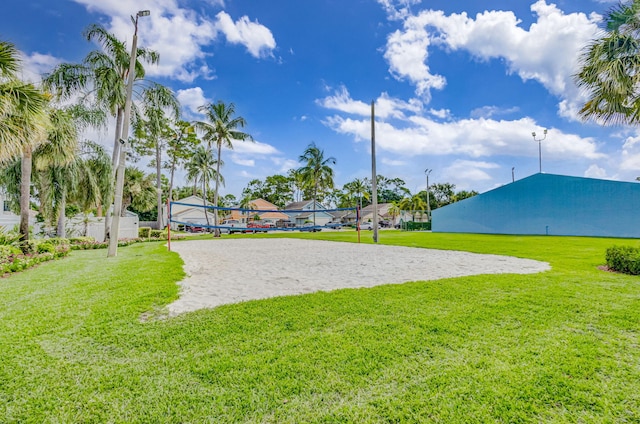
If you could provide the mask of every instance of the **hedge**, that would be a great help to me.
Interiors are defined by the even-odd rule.
[[[612,246],[606,250],[606,263],[608,268],[615,271],[633,275],[640,275],[640,248],[636,248],[628,246]]]

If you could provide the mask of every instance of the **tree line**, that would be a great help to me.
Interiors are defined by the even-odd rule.
[[[234,104],[221,101],[200,106],[203,120],[189,122],[181,119],[179,103],[171,89],[145,78],[145,66],[156,65],[161,58],[157,52],[141,47],[136,49],[133,75],[129,75],[130,54],[125,43],[99,25],[91,25],[83,33],[85,40],[98,44],[98,49],[89,52],[81,63],[62,63],[36,83],[20,80],[20,53],[10,41],[0,41],[0,183],[11,206],[20,216],[19,231],[24,242],[29,238],[29,213],[36,209],[46,228],[53,228],[58,236],[65,236],[64,219],[67,212],[105,215],[105,235],[109,237],[109,213],[113,200],[116,168],[121,147],[127,83],[133,79],[135,100],[130,124],[133,130],[124,136],[131,146],[126,158],[133,162],[141,156],[149,156],[156,173],[150,175],[133,166],[127,168],[124,177],[123,205],[142,213],[154,210],[158,225],[163,225],[160,211],[165,198],[174,198],[174,175],[179,166],[185,169],[193,187],[175,188],[178,198],[190,190],[219,205],[248,205],[251,199],[261,197],[281,207],[293,200],[310,199],[338,207],[370,204],[372,183],[367,177],[346,183],[340,190],[334,187],[332,166],[336,160],[311,143],[299,158],[302,166],[287,173],[250,181],[239,199],[232,195],[220,197],[222,157],[222,147],[232,147],[235,141],[252,141],[252,137],[244,132],[245,120],[237,115]],[[586,46],[580,59],[580,68],[573,78],[587,94],[587,100],[580,111],[581,117],[603,123],[635,125],[640,119],[637,91],[640,45],[640,0],[622,2],[604,14],[602,33]],[[476,192],[456,191],[452,183],[437,183],[420,192],[411,194],[402,179],[380,176],[376,177],[379,203],[393,202],[409,210],[423,210],[427,207],[434,209],[476,194]],[[115,119],[111,159],[104,148],[93,141],[80,139],[85,129],[106,128],[109,116]],[[215,186],[210,197],[211,182]]]

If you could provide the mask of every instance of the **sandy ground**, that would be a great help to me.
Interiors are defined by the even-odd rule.
[[[250,300],[347,288],[372,287],[378,285],[420,280],[434,280],[443,278],[484,274],[512,273],[521,274],[537,273],[551,269],[549,264],[537,261],[504,256],[393,246],[331,242],[326,241],[291,239],[250,239],[191,240],[172,243],[171,248],[181,256],[185,263],[185,270],[188,275],[181,283],[180,299],[169,305],[169,314],[173,316],[186,312]]]

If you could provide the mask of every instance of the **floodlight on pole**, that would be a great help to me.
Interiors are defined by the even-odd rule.
[[[138,17],[149,16],[151,12],[148,10],[137,11],[135,18],[131,17],[134,27],[134,31],[131,50],[129,68],[127,76],[127,86],[123,118],[122,131],[120,139],[122,145],[119,152],[118,165],[116,172],[116,183],[114,199],[113,218],[111,232],[109,236],[108,257],[112,257],[117,255],[118,240],[123,199],[125,166],[126,158],[126,149],[128,145],[129,135],[129,129],[131,109],[133,85],[135,77],[135,70],[137,46]]]
[[[543,134],[544,134],[542,138],[538,139],[536,137],[536,131],[532,132],[532,134],[534,141],[538,142],[539,146],[539,170],[540,174],[542,172],[541,163],[541,141],[545,140],[547,135],[547,129],[544,129]]]
[[[431,211],[430,204],[429,183],[429,175],[432,171],[432,169],[425,169],[426,181],[426,188],[427,208],[427,214],[428,222],[431,222]]]

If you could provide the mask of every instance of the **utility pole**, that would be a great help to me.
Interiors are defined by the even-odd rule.
[[[378,243],[378,215],[377,192],[377,179],[376,164],[375,141],[375,123],[374,100],[371,103],[371,144],[372,166],[372,195],[373,217],[373,239],[374,243]]]
[[[426,186],[427,208],[427,214],[428,222],[431,222],[431,212],[430,203],[429,182],[429,175],[432,171],[432,169],[425,169],[426,181],[427,185]]]
[[[135,19],[132,17],[134,28],[129,68],[127,79],[127,87],[123,120],[122,131],[120,141],[122,145],[120,149],[119,156],[118,167],[116,173],[116,183],[114,201],[113,216],[107,256],[112,257],[117,256],[118,241],[120,222],[120,217],[122,213],[123,193],[126,153],[128,145],[130,117],[131,110],[133,83],[135,76],[135,70],[137,47],[138,18],[142,16],[149,16],[150,10],[137,11]]]

